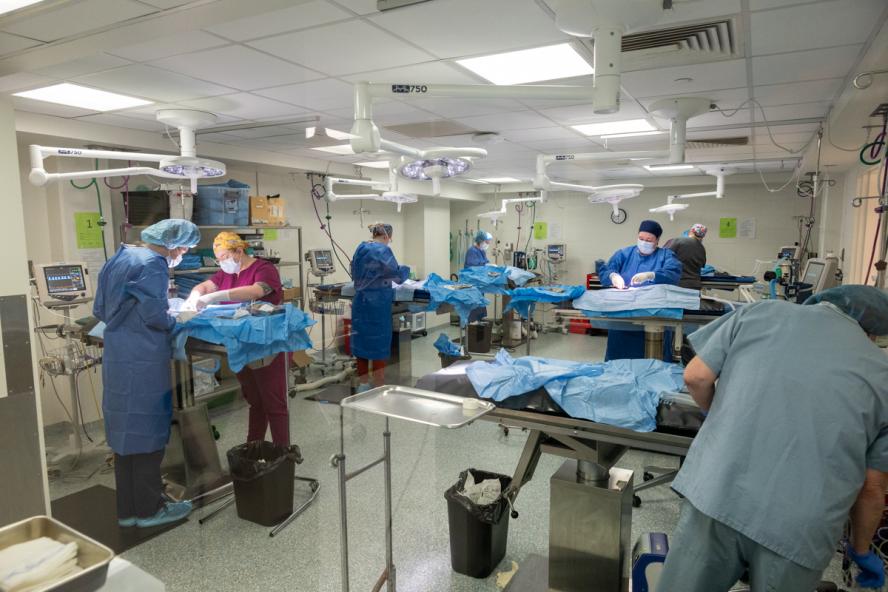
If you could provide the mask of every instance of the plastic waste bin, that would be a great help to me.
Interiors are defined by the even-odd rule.
[[[439,351],[438,355],[441,361],[442,368],[446,368],[457,361],[461,361],[473,359],[469,355],[459,356],[447,354],[440,352]]]
[[[489,479],[499,479],[503,492],[512,480],[508,476],[476,469],[469,469],[460,473],[458,482],[445,492],[448,508],[451,560],[452,569],[458,573],[476,578],[484,578],[490,575],[505,555],[510,514],[508,502],[502,497],[490,504],[478,505],[459,493],[464,487],[468,475],[471,470],[476,483]]]
[[[478,321],[469,323],[467,331],[468,335],[468,349],[470,352],[483,353],[487,353],[491,350],[492,332],[492,326],[490,322],[484,321]]]
[[[281,522],[293,512],[295,465],[303,461],[298,445],[279,446],[267,441],[254,441],[234,447],[227,452],[230,471],[233,482],[237,513],[240,518],[265,526],[274,526]]]

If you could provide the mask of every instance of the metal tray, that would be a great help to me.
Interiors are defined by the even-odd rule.
[[[427,425],[452,429],[461,427],[496,409],[492,402],[475,399],[478,408],[464,410],[463,401],[467,398],[402,386],[390,386],[386,385],[345,398],[341,403],[342,408],[350,408],[360,411]]]
[[[54,519],[46,516],[36,516],[31,518],[0,528],[0,549],[42,537],[50,538],[63,543],[76,542],[78,546],[77,564],[84,570],[43,588],[38,588],[39,592],[93,592],[103,586],[106,580],[109,565],[115,553],[109,548],[83,535]]]

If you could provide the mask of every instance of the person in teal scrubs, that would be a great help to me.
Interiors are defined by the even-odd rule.
[[[881,588],[885,579],[883,563],[869,548],[883,514],[888,473],[888,357],[867,336],[888,335],[888,293],[867,286],[843,286],[817,294],[802,306],[782,301],[767,301],[746,306],[689,336],[697,354],[685,370],[685,382],[695,401],[709,413],[672,487],[686,499],[657,590],[661,592],[723,592],[730,589],[748,568],[753,591],[813,592],[833,555],[849,516],[852,532],[845,551],[860,569],[858,584],[865,588]]]

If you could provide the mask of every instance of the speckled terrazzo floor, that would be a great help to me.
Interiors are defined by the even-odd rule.
[[[162,580],[171,592],[205,591],[340,591],[339,512],[336,475],[329,458],[338,450],[339,408],[302,399],[307,393],[290,402],[293,440],[301,446],[306,461],[296,469],[299,474],[321,479],[321,492],[315,504],[275,538],[269,538],[268,529],[239,519],[232,506],[202,526],[196,520],[205,512],[199,509],[188,523],[125,553],[123,557]],[[512,474],[527,435],[513,429],[507,437],[492,423],[480,422],[460,430],[445,430],[392,421],[393,447],[394,548],[399,590],[405,592],[497,590],[494,575],[482,581],[455,574],[450,568],[447,510],[443,494],[464,468],[473,467]],[[348,483],[351,590],[370,591],[384,564],[383,485],[382,468],[377,468]],[[544,455],[533,481],[523,488],[515,508],[521,516],[510,524],[508,552],[499,569],[508,569],[512,560],[520,564],[529,554],[548,554],[549,477],[561,464],[563,459]],[[383,418],[345,413],[347,466],[352,470],[381,455]],[[633,513],[632,541],[644,532],[671,532],[678,518],[679,500],[666,486],[643,492],[644,505]],[[602,360],[604,339],[546,334],[533,343],[533,354],[562,359]],[[223,435],[217,445],[224,463],[224,451],[240,442],[246,430],[246,408],[240,403],[213,414],[213,422]],[[440,331],[434,330],[427,338],[413,340],[413,376],[420,376],[441,367],[431,343]],[[52,482],[53,498],[99,483],[113,487],[113,475],[100,472],[89,480],[67,479]],[[676,458],[629,452],[618,465],[635,470],[639,481],[644,464],[676,466]],[[101,463],[101,454],[85,460],[82,473]],[[297,484],[297,495],[308,495],[308,489]],[[826,574],[837,578],[835,569]]]

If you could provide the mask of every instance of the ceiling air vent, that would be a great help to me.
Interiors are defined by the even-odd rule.
[[[740,20],[732,17],[717,20],[685,24],[628,34],[622,38],[622,65],[625,72],[694,64],[732,59],[743,57],[743,36],[740,27]],[[592,41],[587,39],[582,42],[591,48]]]
[[[706,149],[719,148],[729,146],[744,146],[749,144],[749,137],[745,136],[712,138],[696,140],[692,139],[688,139],[686,145],[688,149]]]

